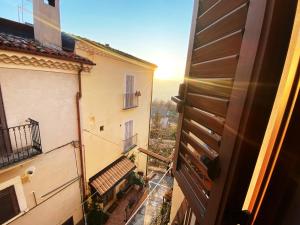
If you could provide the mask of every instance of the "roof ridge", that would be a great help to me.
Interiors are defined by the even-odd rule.
[[[82,40],[87,42],[98,47],[104,48],[105,50],[112,51],[112,52],[128,58],[131,59],[147,64],[153,67],[157,67],[157,65],[148,61],[145,60],[137,57],[133,55],[120,50],[112,47],[90,39],[89,38],[78,36],[80,35],[68,34],[70,35],[74,38],[78,40]]]

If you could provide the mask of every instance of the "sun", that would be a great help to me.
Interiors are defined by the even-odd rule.
[[[166,55],[161,54],[158,56],[156,56],[155,64],[156,63],[158,67],[155,71],[154,75],[155,79],[166,80],[179,80],[183,78],[184,70],[184,63],[180,60],[175,57],[170,55]]]

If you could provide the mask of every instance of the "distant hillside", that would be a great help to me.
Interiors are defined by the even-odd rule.
[[[183,82],[180,80],[164,80],[154,79],[153,88],[153,100],[162,100],[166,101],[171,99],[171,96],[174,96],[178,94],[178,92],[179,84]]]

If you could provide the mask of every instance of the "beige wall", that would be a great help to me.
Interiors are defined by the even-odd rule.
[[[170,222],[172,222],[175,217],[178,210],[181,204],[184,199],[184,196],[175,178],[174,180],[173,188],[172,199],[172,203],[170,217]]]
[[[9,180],[18,178],[24,175],[26,170],[31,167],[35,168],[34,172],[28,181],[21,184],[24,193],[23,200],[27,206],[25,215],[13,221],[11,224],[30,225],[36,224],[47,225],[60,224],[73,215],[76,223],[82,218],[82,213],[80,205],[81,199],[80,194],[79,181],[75,182],[53,197],[42,203],[46,199],[52,194],[48,195],[43,198],[41,196],[73,179],[77,177],[77,170],[74,149],[71,144],[57,150],[47,153],[50,150],[74,140],[78,140],[77,133],[77,126],[75,96],[78,88],[77,76],[72,74],[37,71],[18,69],[12,69],[0,68],[0,79],[2,92],[8,127],[24,124],[26,119],[29,117],[39,122],[43,152],[44,153],[28,161],[9,168],[0,170],[0,186]],[[34,208],[35,204],[33,192],[36,194],[37,202],[40,205]],[[79,158],[77,150],[75,150],[77,159]]]
[[[146,149],[148,144],[149,127],[150,107],[152,87],[153,69],[146,68],[108,56],[94,55],[88,54],[84,51],[77,49],[77,54],[87,57],[97,64],[90,73],[82,77],[82,86],[83,96],[81,101],[83,120],[83,139],[85,147],[87,180],[92,176],[121,156],[122,152],[122,141],[124,138],[124,123],[128,120],[133,120],[134,127],[133,132],[138,134],[138,140],[137,145]],[[125,85],[125,74],[135,75],[135,90],[141,90],[141,95],[139,98],[139,106],[133,109],[123,110],[123,97]],[[139,153],[136,148],[129,153],[136,153],[136,164],[139,171],[146,171],[146,157],[143,153]],[[104,131],[99,131],[100,126],[104,126]]]

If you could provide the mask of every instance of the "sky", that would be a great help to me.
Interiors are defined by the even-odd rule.
[[[105,44],[109,44],[112,47],[149,61],[158,65],[158,69],[155,73],[155,77],[162,80],[182,80],[184,73],[192,14],[193,0],[60,0],[61,18],[61,27],[63,31],[91,39]],[[0,0],[0,16],[12,20],[32,23],[32,4],[31,0]],[[23,1],[23,11],[21,8]]]

